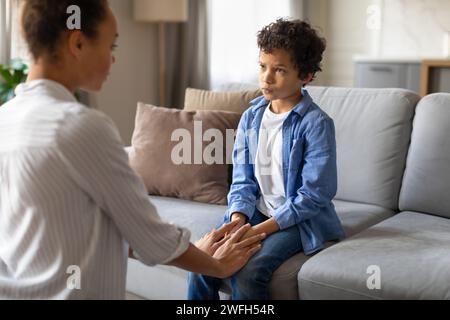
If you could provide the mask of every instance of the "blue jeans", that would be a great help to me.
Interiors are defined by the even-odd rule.
[[[269,291],[268,287],[273,273],[283,262],[302,250],[300,235],[296,226],[291,227],[274,233],[266,238],[262,243],[262,248],[249,260],[245,266],[231,277],[232,300],[265,300],[269,299]],[[189,273],[188,280],[188,299],[193,300],[219,300],[219,291],[222,281],[221,279],[194,273]],[[249,223],[255,225],[269,219],[257,210]]]

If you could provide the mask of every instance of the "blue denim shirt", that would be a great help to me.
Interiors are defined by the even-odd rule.
[[[313,102],[307,91],[302,89],[302,101],[295,106],[283,123],[282,134],[282,164],[286,202],[274,211],[272,216],[282,230],[296,225],[301,236],[304,254],[311,254],[323,248],[326,241],[343,239],[345,234],[332,202],[337,190],[337,175],[335,130],[333,120]],[[233,179],[228,198],[228,208],[225,219],[229,220],[232,212],[240,212],[244,214],[250,219],[256,211],[256,201],[260,196],[260,191],[258,183],[255,177],[255,160],[258,143],[259,130],[264,112],[270,102],[261,96],[251,102],[252,106],[243,114],[238,127],[233,153]]]

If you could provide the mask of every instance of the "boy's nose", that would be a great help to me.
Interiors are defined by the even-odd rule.
[[[274,79],[272,74],[269,72],[267,72],[263,74],[263,81],[270,84],[273,83],[274,80],[272,79]]]

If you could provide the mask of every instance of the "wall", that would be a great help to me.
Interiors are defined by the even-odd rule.
[[[112,118],[119,130],[125,144],[129,145],[134,128],[134,124],[137,102],[158,103],[158,69],[157,27],[152,24],[134,22],[132,15],[132,0],[108,0],[117,18],[119,27],[119,34],[118,47],[116,53],[116,62],[112,69],[111,73],[101,92],[90,95],[91,106],[102,111]]]
[[[382,40],[381,54],[387,56],[397,55],[424,58],[439,58],[443,57],[443,39],[445,32],[450,32],[450,1],[446,0],[384,0]]]
[[[354,63],[352,58],[356,55],[369,56],[378,51],[380,57],[409,58],[443,58],[443,38],[445,31],[450,31],[450,1],[446,0],[305,0],[307,8],[307,17],[313,24],[322,28],[327,39],[328,45],[324,62],[324,71],[320,76],[315,84],[334,86],[353,86],[354,78]],[[382,9],[382,20],[381,31],[377,33],[367,29],[367,7],[372,4],[380,4]],[[379,36],[378,49],[374,48],[374,41]]]
[[[312,27],[316,29],[321,37],[325,37],[327,41],[327,48],[324,55],[322,63],[322,72],[316,73],[316,78],[311,85],[326,85],[327,81],[328,73],[328,60],[329,42],[327,30],[328,22],[327,18],[328,14],[328,0],[304,0],[303,5],[304,19],[310,23]]]
[[[353,60],[353,55],[358,54],[366,54],[370,48],[370,32],[366,27],[366,11],[368,6],[373,3],[373,0],[306,0],[306,16],[313,26],[321,31],[327,41],[327,47],[323,63],[323,72],[318,77],[314,84],[316,85],[335,86],[342,86],[349,87],[353,86],[354,69]]]

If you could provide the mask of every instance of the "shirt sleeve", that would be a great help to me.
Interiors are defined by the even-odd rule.
[[[94,110],[87,109],[82,112],[68,117],[58,134],[58,144],[57,148],[71,176],[84,192],[100,207],[103,212],[111,218],[124,238],[137,253],[142,262],[149,265],[163,264],[173,260],[186,251],[189,245],[190,233],[187,229],[163,222],[158,215],[154,206],[150,202],[144,184],[128,164],[128,156],[124,149],[116,127],[108,117]]]
[[[237,212],[243,213],[250,219],[251,219],[255,211],[256,200],[258,189],[257,183],[254,174],[254,167],[252,157],[249,148],[249,136],[257,133],[247,130],[247,126],[249,110],[242,115],[237,132],[233,152],[233,173],[232,182],[228,196],[228,203],[227,218],[230,219],[232,213]]]
[[[337,176],[336,153],[335,129],[333,119],[323,117],[312,126],[305,136],[305,146],[303,162],[303,167],[301,172],[302,180],[302,185],[298,190],[296,196],[288,198],[283,205],[276,209],[273,215],[281,230],[299,223],[312,218],[320,212],[321,208],[330,203],[336,194],[337,190]]]

